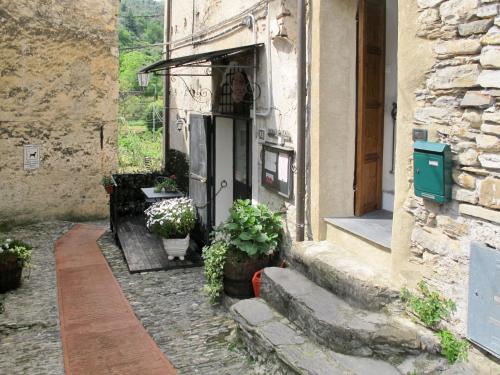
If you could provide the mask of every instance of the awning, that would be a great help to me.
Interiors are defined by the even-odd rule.
[[[174,68],[189,66],[195,63],[200,63],[222,58],[232,56],[253,50],[262,46],[264,44],[254,44],[245,46],[222,50],[214,51],[180,57],[158,61],[148,66],[142,68],[138,73],[152,73],[160,71],[165,71],[169,69]]]

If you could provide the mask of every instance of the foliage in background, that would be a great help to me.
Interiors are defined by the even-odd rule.
[[[121,173],[129,173],[151,171],[156,171],[161,169],[162,153],[162,129],[152,132],[148,131],[143,127],[136,127],[122,125],[119,129],[119,138],[118,142],[119,152],[119,164]]]
[[[409,310],[415,314],[428,328],[437,328],[438,323],[449,318],[452,312],[456,311],[456,305],[452,300],[441,297],[438,292],[430,290],[427,284],[423,281],[418,283],[418,290],[421,295],[413,295],[408,289],[404,288],[401,291],[401,298]]]
[[[402,288],[400,296],[408,311],[414,315],[427,327],[438,331],[437,334],[440,339],[441,353],[450,363],[454,363],[458,360],[465,361],[468,359],[468,355],[469,343],[456,337],[452,332],[446,329],[439,329],[439,325],[443,320],[447,320],[456,309],[456,305],[454,301],[440,296],[438,292],[430,290],[427,284],[423,281],[418,283],[419,295],[413,294],[406,288]]]
[[[282,221],[281,217],[278,213],[274,213],[264,204],[254,205],[248,200],[237,200],[231,209],[229,218],[221,227],[222,231],[228,234],[230,244],[250,257],[260,257],[272,254],[276,250],[282,231]]]
[[[204,286],[204,290],[212,303],[216,303],[221,295],[223,288],[223,281],[224,267],[228,250],[227,244],[221,241],[215,241],[212,245],[204,247],[202,255],[205,262],[204,272],[206,281]]]
[[[149,130],[155,130],[163,126],[162,122],[163,102],[162,100],[158,100],[152,102],[147,105],[145,110],[142,115],[142,119],[146,125]],[[153,116],[155,116],[155,120],[153,120]],[[155,125],[155,128],[152,126]]]
[[[191,199],[187,198],[177,198],[160,201],[154,204],[145,211],[147,218],[147,227],[153,232],[164,238],[184,238],[193,230],[196,223],[196,213]]]
[[[163,1],[147,0],[121,0],[120,6],[119,31],[120,61],[119,77],[120,87],[119,116],[120,120],[119,129],[119,160],[120,172],[144,172],[161,169],[161,146],[162,138],[160,132],[145,133],[153,128],[152,114],[152,102],[162,102],[163,86],[161,77],[151,75],[148,86],[144,88],[139,87],[137,79],[137,73],[139,69],[162,58],[162,47],[136,48],[138,47],[163,43],[163,18],[164,8]],[[162,104],[159,105],[159,118],[155,124],[157,130],[163,128],[162,117]]]
[[[454,363],[458,361],[468,361],[468,352],[470,345],[467,341],[458,339],[455,337],[453,333],[448,330],[443,330],[437,333],[440,339],[441,353],[450,363]]]

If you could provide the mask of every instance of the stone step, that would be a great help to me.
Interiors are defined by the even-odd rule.
[[[348,374],[357,375],[378,374],[390,375],[402,374],[394,366],[380,360],[351,356],[337,353],[316,344],[303,335],[293,324],[271,308],[261,299],[241,300],[231,307],[231,312],[239,328],[239,336],[244,342],[252,357],[273,366],[272,374],[300,374],[343,375]]]
[[[320,242],[309,242],[295,243],[285,256],[292,267],[305,275],[317,284],[330,291],[355,306],[374,311],[380,310],[398,299],[399,291],[392,283],[389,276],[390,270],[390,261],[380,252],[364,252],[359,254],[355,251],[336,246],[326,241]]]
[[[438,340],[432,332],[418,325],[403,317],[385,312],[375,312],[353,307],[337,296],[316,284],[301,274],[291,269],[277,268],[266,268],[262,274],[261,287],[261,296],[268,304],[295,324],[313,340],[319,344],[326,346],[337,352],[359,356],[375,356],[386,359],[424,352],[433,353],[439,353],[439,345]]]

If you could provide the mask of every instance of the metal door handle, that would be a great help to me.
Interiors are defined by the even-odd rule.
[[[207,178],[205,177],[203,177],[193,173],[190,173],[190,178],[197,180],[203,183],[206,183],[207,182]]]

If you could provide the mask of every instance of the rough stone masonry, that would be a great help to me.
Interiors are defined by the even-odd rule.
[[[412,262],[424,265],[429,272],[427,277],[431,284],[447,296],[456,300],[458,308],[453,328],[464,335],[466,326],[469,249],[472,240],[500,249],[500,14],[499,2],[490,0],[417,0],[420,11],[418,19],[418,37],[433,41],[434,64],[421,88],[415,93],[418,106],[414,115],[414,125],[429,130],[429,139],[450,144],[454,153],[453,188],[453,202],[440,206],[412,196],[406,200],[405,209],[414,215],[416,222],[411,238]],[[408,180],[412,183],[411,168],[408,168]]]
[[[106,215],[106,195],[99,185],[102,175],[116,166],[118,77],[118,45],[117,26],[118,0],[84,0],[80,1],[58,0],[0,0],[0,44],[1,48],[0,75],[0,221],[20,221],[51,217],[89,217]],[[40,168],[27,172],[23,166],[23,147],[30,144],[40,146]]]

